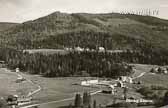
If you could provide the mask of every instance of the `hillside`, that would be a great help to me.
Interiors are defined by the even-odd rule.
[[[16,23],[10,23],[4,22],[0,22],[0,31],[3,31],[11,28],[12,27],[16,26],[18,24]]]
[[[102,46],[108,49],[139,49],[143,47],[162,47],[166,49],[168,48],[168,42],[167,44],[168,36],[168,21],[166,20],[148,16],[128,15],[124,15],[116,13],[102,14],[92,14],[82,13],[70,14],[64,13],[56,12],[47,16],[37,19],[33,21],[29,21],[19,25],[6,31],[1,33],[0,37],[2,40],[1,46],[10,47],[20,49],[25,49],[48,48],[56,48],[73,47],[78,46],[83,47],[96,48]]]

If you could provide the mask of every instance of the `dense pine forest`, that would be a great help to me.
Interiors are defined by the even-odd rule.
[[[5,49],[1,48],[0,53],[0,59],[5,61],[7,65],[10,69],[20,68],[22,71],[27,72],[31,74],[39,74],[48,77],[58,77],[79,76],[83,76],[104,77],[113,77],[113,78],[124,75],[131,75],[133,72],[132,66],[131,66],[126,63],[137,63],[150,64],[154,64],[163,65],[168,64],[167,54],[168,53],[160,50],[159,51],[147,49],[142,51],[136,52],[138,51],[131,51],[127,50],[126,52],[119,53],[99,52],[86,52],[88,51],[81,52],[75,51],[71,51],[67,54],[63,55],[61,54],[57,54],[45,55],[38,53],[30,54],[26,52],[10,49]]]

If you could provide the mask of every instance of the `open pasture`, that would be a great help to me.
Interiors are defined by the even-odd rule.
[[[159,67],[156,65],[152,65],[138,64],[134,64],[135,68],[135,72],[134,76],[138,76],[137,75],[145,72],[146,73],[142,76],[134,80],[137,81],[141,81],[143,85],[149,86],[152,85],[161,86],[168,87],[168,82],[167,84],[168,80],[168,75],[160,74],[154,74],[150,72],[151,69],[155,67]]]
[[[37,88],[34,85],[27,81],[22,82],[18,83],[16,83],[16,82],[18,75],[16,73],[12,72],[11,71],[4,68],[1,68],[0,71],[0,84],[1,82],[0,91],[0,96],[3,97],[7,97],[9,95],[16,95],[14,94],[21,96],[25,96],[31,91],[35,90]]]

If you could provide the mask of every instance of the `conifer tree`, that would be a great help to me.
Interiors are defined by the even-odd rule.
[[[80,94],[76,94],[75,99],[74,107],[75,106],[77,108],[81,107],[82,106],[82,102],[81,95]]]

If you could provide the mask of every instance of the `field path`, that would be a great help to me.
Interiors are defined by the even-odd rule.
[[[31,80],[27,78],[26,79],[27,81],[33,85],[37,86],[39,88],[35,90],[34,91],[29,93],[27,96],[28,97],[29,97],[41,91],[42,87]],[[22,76],[23,77],[22,73],[18,72],[20,73],[16,73]]]
[[[139,75],[132,78],[133,80],[141,77],[145,75],[147,73],[145,72],[141,73]]]
[[[46,105],[50,104],[63,102],[73,100],[75,99],[75,97],[72,97],[68,98],[60,100],[48,102],[40,104],[35,104],[21,107],[19,108],[30,108],[35,106]],[[96,95],[96,94],[101,92],[101,90],[97,90],[99,91],[95,91],[90,94],[92,95]]]
[[[29,92],[27,96],[25,97],[29,97],[41,91],[42,87],[41,89],[41,86],[35,83],[31,80],[27,78],[24,77],[21,72],[16,72],[17,75],[22,77],[23,78],[24,78],[30,83],[33,85],[38,87],[39,88],[33,91],[34,92]]]
[[[27,79],[25,80],[36,87],[39,87],[37,89],[33,91],[28,93],[26,97],[29,97],[41,91],[41,89],[42,89],[40,85],[37,84],[31,80],[25,77],[24,76],[21,72],[12,72],[6,68],[3,68],[3,70],[7,73],[13,74],[17,76],[17,77],[21,77]]]

